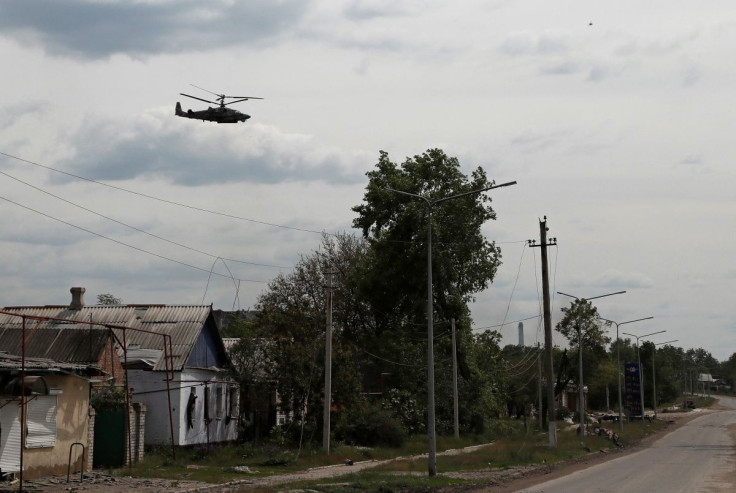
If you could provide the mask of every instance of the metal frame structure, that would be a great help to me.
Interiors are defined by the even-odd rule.
[[[172,449],[172,458],[176,458],[173,421],[171,406],[171,392],[170,383],[174,382],[173,351],[170,335],[138,328],[128,327],[112,324],[107,324],[59,318],[27,315],[9,311],[0,310],[0,314],[4,314],[21,318],[21,416],[20,464],[19,479],[19,491],[23,491],[23,466],[25,435],[25,423],[27,411],[27,404],[25,392],[26,350],[26,345],[35,332],[43,322],[60,322],[78,325],[100,326],[109,330],[112,336],[123,348],[125,380],[126,428],[128,443],[128,465],[132,466],[131,436],[130,429],[130,399],[127,363],[127,330],[157,335],[163,337],[165,365],[165,381],[166,381],[170,430]],[[30,334],[26,338],[26,320],[37,321]],[[116,334],[114,330],[121,330],[123,338],[122,342]]]

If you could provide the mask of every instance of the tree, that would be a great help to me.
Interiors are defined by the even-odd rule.
[[[424,201],[386,190],[390,188],[414,194],[433,200],[493,186],[480,166],[472,172],[470,178],[461,171],[459,161],[438,149],[430,149],[424,153],[405,160],[400,166],[390,160],[387,152],[381,151],[376,169],[367,173],[369,180],[362,204],[352,208],[359,216],[353,220],[353,226],[362,230],[371,245],[371,251],[367,259],[362,288],[373,304],[384,316],[382,322],[388,326],[398,319],[417,323],[425,320],[427,269],[427,205]],[[432,242],[436,247],[432,255],[434,296],[438,313],[443,319],[460,318],[464,313],[464,307],[477,292],[487,288],[493,279],[501,259],[500,249],[482,235],[481,228],[486,221],[497,218],[487,195],[479,193],[437,204],[433,209]]]
[[[307,425],[309,433],[315,433],[321,425],[324,373],[324,355],[326,324],[326,297],[331,271],[333,296],[333,367],[341,370],[333,372],[332,389],[333,402],[345,407],[360,396],[361,384],[358,374],[358,361],[352,341],[362,333],[369,318],[366,308],[353,295],[352,278],[358,262],[365,253],[366,243],[353,235],[324,235],[319,250],[301,258],[291,273],[279,275],[269,283],[268,290],[260,296],[256,309],[259,313],[256,323],[263,353],[263,376],[275,384],[281,398],[280,407],[286,412],[292,412],[295,420]],[[241,342],[246,348],[249,343]]]
[[[113,305],[122,305],[122,300],[109,293],[105,293],[97,295],[97,305],[104,305],[108,306]]]
[[[375,169],[367,173],[369,180],[362,203],[352,208],[357,214],[352,226],[361,229],[370,247],[360,263],[355,293],[370,306],[374,323],[372,338],[367,333],[362,346],[375,356],[371,370],[375,375],[391,371],[391,382],[417,396],[424,396],[426,391],[426,363],[427,256],[428,206],[423,200],[392,192],[388,188],[422,196],[431,201],[492,186],[483,169],[478,167],[468,176],[462,172],[458,158],[448,157],[441,149],[431,149],[398,165],[389,159],[388,153],[381,151]],[[501,250],[483,236],[481,228],[485,222],[497,218],[487,195],[477,193],[439,203],[432,207],[432,275],[435,334],[435,368],[438,429],[452,423],[450,322],[453,317],[457,322],[459,347],[458,354],[462,380],[461,387],[471,381],[490,377],[484,372],[473,371],[471,361],[475,341],[470,331],[470,313],[467,305],[476,293],[487,288],[492,281],[501,262]],[[492,400],[484,383],[482,392],[474,393],[477,399]],[[468,420],[473,412],[463,413]],[[484,413],[492,412],[487,406]]]
[[[592,303],[584,299],[575,299],[569,306],[561,309],[564,315],[561,321],[557,324],[556,329],[569,340],[571,350],[576,354],[569,356],[569,362],[567,374],[563,385],[556,391],[561,392],[569,382],[577,379],[579,371],[579,348],[578,333],[582,342],[583,360],[583,372],[586,377],[585,384],[589,387],[588,398],[590,407],[604,407],[606,386],[614,384],[616,375],[615,368],[605,347],[610,343],[610,338],[604,332],[605,325]]]

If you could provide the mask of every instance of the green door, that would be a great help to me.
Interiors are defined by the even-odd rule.
[[[125,411],[97,411],[95,419],[93,458],[93,468],[108,467],[119,467],[125,464]]]

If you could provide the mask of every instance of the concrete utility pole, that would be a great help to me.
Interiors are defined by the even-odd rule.
[[[432,273],[432,211],[434,206],[446,201],[477,194],[497,188],[515,185],[516,181],[505,183],[441,198],[432,200],[426,197],[412,193],[389,188],[385,190],[423,200],[427,206],[427,338],[427,380],[428,394],[427,414],[428,446],[428,475],[431,477],[436,475],[435,391],[434,384],[433,321],[433,296]]]
[[[330,454],[330,428],[331,406],[331,365],[332,343],[332,277],[333,273],[331,270],[327,272],[328,280],[326,303],[326,325],[325,348],[325,380],[324,399],[323,422],[323,448],[326,454]]]
[[[583,441],[585,438],[585,406],[584,395],[583,372],[583,350],[580,324],[577,325],[578,341],[578,350],[579,356],[578,361],[579,369],[578,392],[579,405],[578,408],[580,420],[580,427],[578,433]]]
[[[542,356],[540,350],[540,346],[537,342],[537,360],[538,382],[538,421],[539,429],[542,430],[543,429],[542,398]]]
[[[459,439],[459,410],[458,389],[457,366],[457,351],[455,318],[451,319],[452,335],[452,351],[453,373],[453,395],[454,437]]]
[[[549,446],[553,448],[557,448],[557,431],[555,417],[554,392],[554,379],[551,314],[549,284],[547,250],[547,246],[552,245],[556,245],[556,238],[552,238],[549,244],[547,242],[547,235],[546,216],[544,216],[544,221],[539,221],[540,233],[540,244],[536,245],[534,240],[529,240],[528,244],[532,247],[540,246],[541,250],[542,276],[543,292],[543,315],[545,334],[545,348],[546,354],[545,365],[547,384],[548,427],[549,441]]]

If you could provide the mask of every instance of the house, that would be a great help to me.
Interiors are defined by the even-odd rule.
[[[128,332],[126,338],[128,351],[123,357],[128,373],[133,401],[144,403],[147,407],[145,443],[149,445],[173,444],[178,446],[207,444],[237,440],[239,405],[239,387],[227,369],[227,354],[210,306],[127,305],[107,308],[131,314],[127,325],[141,330]]]
[[[37,316],[78,321],[110,328],[118,343],[117,352],[127,375],[129,391],[133,403],[146,410],[144,422],[144,445],[166,445],[183,446],[232,441],[238,437],[239,386],[228,376],[227,357],[211,306],[135,304],[86,306],[84,302],[84,288],[72,288],[72,300],[69,306],[15,307],[7,309],[17,313],[32,313]]]
[[[67,473],[70,456],[75,469],[92,469],[95,413],[90,406],[90,396],[95,385],[110,386],[122,381],[123,369],[114,346],[114,337],[110,330],[87,325],[82,328],[74,324],[56,322],[36,317],[46,310],[6,308],[0,312],[0,471],[4,474],[20,474],[22,463],[23,479],[31,479],[42,476]]]

